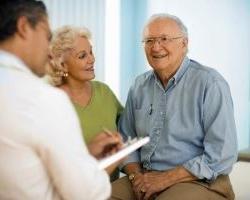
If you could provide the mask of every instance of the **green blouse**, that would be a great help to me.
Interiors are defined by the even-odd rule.
[[[109,87],[105,84],[98,81],[91,81],[92,89],[92,96],[88,105],[84,107],[78,104],[74,103],[75,108],[79,117],[84,138],[86,143],[90,143],[91,139],[106,128],[112,131],[117,131],[117,121],[120,115],[123,110],[122,106],[114,94]]]

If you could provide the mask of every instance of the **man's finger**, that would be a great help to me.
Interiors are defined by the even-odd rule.
[[[144,197],[143,200],[149,200],[150,198],[153,194],[153,192],[149,189],[144,193]]]

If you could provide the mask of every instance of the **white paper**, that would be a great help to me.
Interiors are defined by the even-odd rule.
[[[114,154],[110,156],[103,159],[99,160],[99,164],[98,165],[99,169],[104,169],[110,165],[123,158],[129,154],[136,150],[150,141],[150,139],[147,135],[147,137],[141,138],[125,147],[120,150]]]

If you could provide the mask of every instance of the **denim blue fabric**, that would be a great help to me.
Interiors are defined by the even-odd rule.
[[[200,179],[214,180],[219,174],[227,174],[231,171],[233,163],[237,160],[237,137],[234,117],[233,104],[229,86],[222,76],[215,70],[211,68],[203,66],[195,61],[185,57],[179,69],[169,81],[166,87],[162,85],[153,70],[149,71],[137,77],[129,92],[124,112],[119,121],[119,129],[125,140],[129,136],[133,137],[140,136],[138,137],[150,136],[150,142],[137,151],[129,155],[128,159],[123,164],[125,165],[131,162],[140,162],[145,169],[152,170],[167,170],[179,166],[183,166]]]

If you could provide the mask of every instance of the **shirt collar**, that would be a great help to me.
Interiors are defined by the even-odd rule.
[[[190,61],[190,59],[186,56],[185,56],[179,68],[175,74],[172,78],[173,78],[175,84],[179,83],[178,82],[184,74],[188,68]]]
[[[9,52],[2,50],[0,50],[0,67],[2,67],[16,70],[21,71],[32,74],[32,72],[27,66],[20,58],[13,54]]]

